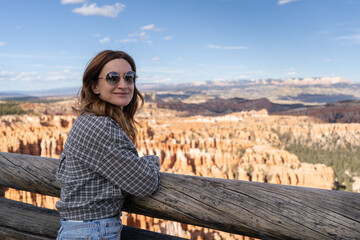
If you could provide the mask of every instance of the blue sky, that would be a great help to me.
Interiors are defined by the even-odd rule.
[[[106,49],[126,50],[136,60],[140,83],[176,83],[215,80],[227,80],[273,78],[342,77],[353,82],[360,82],[360,0],[150,0],[115,1],[111,0],[0,0],[0,92],[9,91],[40,90],[81,86],[81,77],[87,62],[99,52]]]

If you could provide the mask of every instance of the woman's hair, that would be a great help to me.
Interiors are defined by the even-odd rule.
[[[134,118],[135,113],[144,105],[144,99],[134,83],[134,91],[132,99],[128,105],[123,107],[117,106],[104,101],[96,94],[92,91],[92,86],[98,82],[99,75],[103,67],[112,60],[117,59],[124,59],[129,63],[133,71],[136,72],[136,66],[132,57],[123,51],[119,51],[105,50],[96,55],[89,63],[83,75],[83,82],[79,97],[79,106],[77,110],[81,113],[88,112],[92,113],[98,116],[106,116],[111,118],[117,122],[125,132],[131,141],[135,144],[137,131],[136,126],[137,122]]]

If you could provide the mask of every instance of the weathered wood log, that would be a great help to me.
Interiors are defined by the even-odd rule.
[[[58,212],[54,210],[43,208],[37,207],[33,205],[19,202],[3,198],[0,198],[0,210],[1,214],[0,219],[0,226],[15,230],[24,234],[28,233],[36,236],[48,238],[53,238],[57,235],[57,231],[60,229],[59,222],[60,218]]]
[[[126,205],[126,211],[142,214],[149,216],[172,220],[215,229],[232,233],[245,235],[265,239],[359,239],[360,233],[360,194],[354,193],[262,183],[209,178],[162,173],[160,188],[154,195],[143,198],[131,198]],[[22,189],[31,190],[38,193],[59,196],[60,185],[54,180],[54,173],[57,166],[57,161],[52,159],[5,153],[0,153],[0,185]],[[45,171],[42,166],[49,164]],[[13,179],[8,179],[10,174]]]
[[[0,226],[0,239],[5,240],[54,240],[54,237],[50,238],[48,237],[44,237],[32,234],[33,233],[23,232],[19,231],[14,229]]]
[[[0,198],[0,239],[19,239],[36,240],[55,239],[60,226],[59,222],[60,218],[58,211],[34,206],[34,205],[23,203],[3,198]],[[151,240],[155,239],[164,240],[184,240],[186,239],[149,231],[127,226],[123,226],[122,235],[121,239],[136,240]]]
[[[21,154],[17,154],[0,152],[0,185],[13,188],[51,196],[59,197],[60,189],[60,183],[55,178],[55,173],[59,160],[50,158],[44,158],[36,156]]]

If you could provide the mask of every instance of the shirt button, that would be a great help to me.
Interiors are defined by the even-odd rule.
[[[109,223],[106,223],[105,226],[108,227],[109,227]]]

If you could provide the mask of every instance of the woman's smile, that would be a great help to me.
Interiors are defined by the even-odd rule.
[[[127,92],[113,92],[113,94],[122,96],[123,94],[124,96],[130,94]]]

